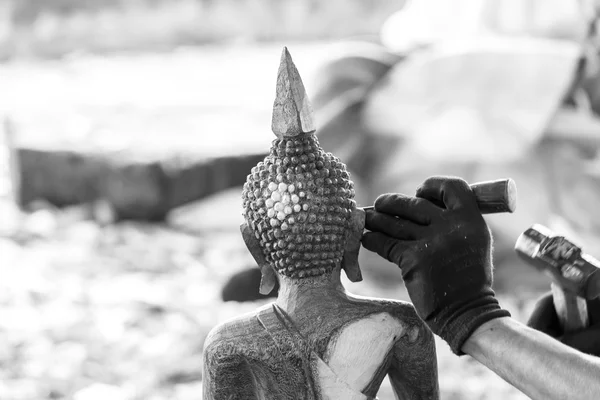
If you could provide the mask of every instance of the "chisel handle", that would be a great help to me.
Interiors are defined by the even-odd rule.
[[[474,192],[479,209],[482,214],[503,213],[507,212],[510,213],[514,212],[516,208],[517,194],[516,184],[513,179],[507,178],[492,181],[488,181],[471,184],[469,188]],[[373,209],[373,206],[368,206],[363,209],[368,210]]]
[[[507,212],[510,213],[515,212],[517,199],[517,191],[515,181],[509,178],[471,184],[470,187],[475,194],[478,206],[482,214],[503,213]]]

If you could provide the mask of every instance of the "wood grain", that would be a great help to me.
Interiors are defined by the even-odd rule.
[[[284,47],[277,76],[276,97],[274,102],[272,120],[272,130],[279,137],[293,137],[305,133],[313,132],[316,130],[313,118],[313,111],[308,99],[302,80],[287,48],[288,47]]]
[[[358,262],[358,257],[361,244],[361,240],[364,229],[366,216],[364,209],[359,208],[355,208],[351,217],[351,226],[347,233],[346,243],[342,262],[342,266],[349,280],[353,282],[358,282],[362,280],[362,276]]]
[[[359,298],[346,293],[333,294],[325,288],[320,295],[303,298],[297,312],[288,314],[291,320],[310,345],[311,349],[302,348],[297,342],[281,339],[288,336],[281,331],[267,332],[257,317],[264,309],[217,326],[209,334],[204,346],[204,399],[281,399],[285,398],[306,399],[347,398],[331,396],[329,388],[337,386],[330,376],[324,376],[318,364],[311,355],[312,351],[342,380],[356,392],[363,394],[365,399],[374,399],[384,378],[387,374],[400,399],[439,399],[435,345],[432,334],[416,314],[412,306],[408,303],[370,298]]]

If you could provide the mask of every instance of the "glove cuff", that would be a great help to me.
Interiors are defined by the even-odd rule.
[[[455,310],[450,317],[445,320],[449,321],[439,329],[438,335],[448,343],[451,349],[456,355],[461,356],[466,354],[461,349],[466,341],[474,332],[478,328],[483,324],[493,319],[504,317],[510,317],[511,315],[508,311],[501,308],[492,291],[492,293],[475,301],[466,302],[464,306]]]

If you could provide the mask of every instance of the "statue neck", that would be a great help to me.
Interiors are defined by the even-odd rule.
[[[280,307],[289,314],[295,314],[296,310],[300,312],[305,309],[306,304],[315,300],[315,298],[328,298],[341,296],[345,296],[345,289],[340,280],[340,272],[341,268],[337,267],[330,273],[320,276],[301,279],[294,279],[279,275],[279,282],[280,286],[276,303]]]

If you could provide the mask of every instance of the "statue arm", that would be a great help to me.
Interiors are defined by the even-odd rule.
[[[242,357],[233,355],[225,357],[216,357],[214,353],[206,350],[203,359],[203,396],[203,400],[217,400],[246,399],[250,400],[257,399],[253,376],[248,365]]]
[[[437,361],[435,342],[433,334],[424,323],[420,322],[417,338],[411,341],[410,335],[405,335],[396,343],[388,375],[393,390],[397,399],[439,399],[439,391]]]

